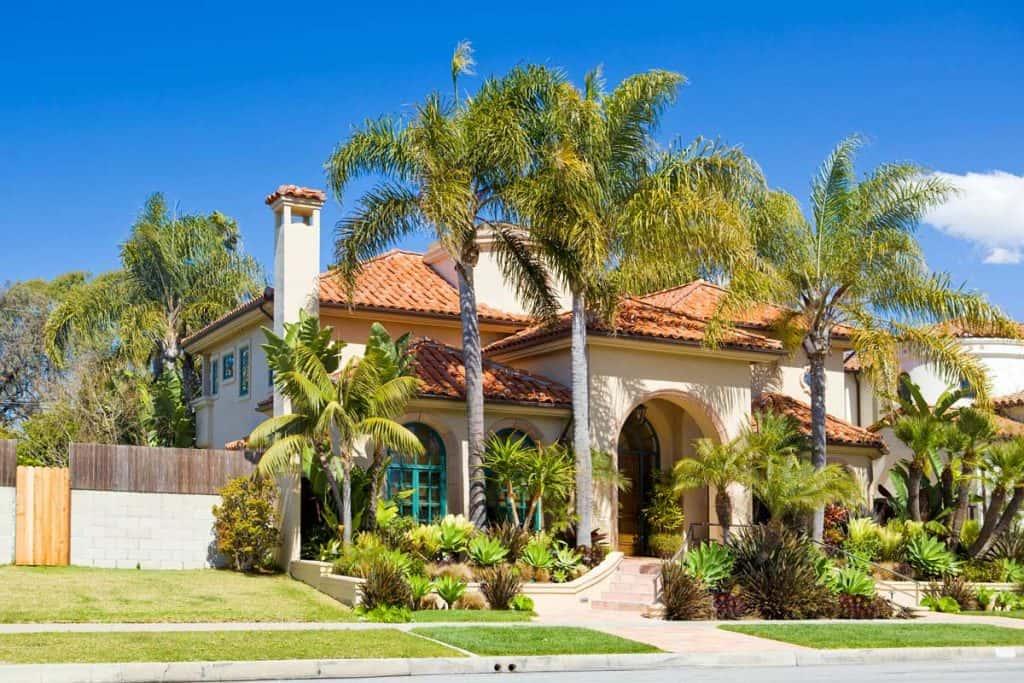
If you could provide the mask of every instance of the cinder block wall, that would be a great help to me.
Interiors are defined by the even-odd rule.
[[[16,488],[4,486],[0,488],[0,564],[14,563],[15,551],[16,502]]]
[[[167,493],[145,493],[117,491],[73,490],[71,494],[71,564],[110,568],[187,569],[220,566],[222,562],[215,550],[212,508],[220,502],[220,496],[214,495]]]

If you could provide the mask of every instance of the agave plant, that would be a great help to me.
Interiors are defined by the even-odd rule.
[[[523,550],[520,559],[525,565],[535,569],[549,569],[553,566],[554,561],[548,545],[536,539],[529,542]]]
[[[463,517],[459,516],[448,515],[439,522],[439,545],[441,553],[454,556],[465,552],[475,527]]]
[[[435,587],[434,581],[429,577],[421,575],[417,575],[409,577],[408,582],[411,593],[411,603],[413,609],[419,609],[422,605],[427,596],[433,592]]]
[[[711,591],[715,591],[730,577],[733,566],[733,559],[732,554],[726,546],[711,542],[703,542],[697,547],[689,551],[686,555],[683,564],[689,574],[700,581]]]
[[[451,576],[442,576],[435,581],[435,589],[439,597],[445,602],[450,610],[459,599],[465,592],[468,584],[464,581]]]
[[[875,582],[871,577],[857,567],[845,567],[841,568],[835,567],[825,580],[825,584],[834,593],[841,595],[859,596],[870,598],[875,595]]]
[[[906,560],[918,574],[926,578],[937,577],[943,577],[959,573],[959,564],[955,556],[941,541],[926,533],[919,533],[911,537],[906,544]]]
[[[467,553],[472,562],[481,567],[491,567],[504,561],[508,554],[508,550],[496,539],[486,536],[477,536],[470,541],[467,548]]]
[[[555,545],[552,557],[554,570],[563,573],[568,576],[578,568],[582,563],[582,559],[579,552],[570,548],[564,542],[560,542]]]

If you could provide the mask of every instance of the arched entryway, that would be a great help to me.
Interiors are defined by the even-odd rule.
[[[401,515],[412,517],[423,523],[430,523],[445,515],[447,511],[446,493],[447,489],[446,464],[446,450],[441,436],[431,427],[421,422],[411,422],[403,425],[414,433],[425,449],[420,456],[390,452],[392,460],[388,470],[386,496],[397,501]]]
[[[660,446],[657,434],[647,415],[647,406],[642,404],[630,413],[619,434],[617,448],[618,471],[630,482],[629,488],[619,493],[618,537],[620,550],[629,555],[644,554],[648,532],[643,513],[650,502],[656,477],[660,469]]]

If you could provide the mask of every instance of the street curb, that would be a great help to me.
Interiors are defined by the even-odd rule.
[[[263,681],[281,679],[392,677],[418,675],[446,676],[503,672],[575,672],[705,667],[726,668],[877,664],[919,661],[938,662],[1024,659],[1024,647],[966,647],[962,648],[901,648],[854,650],[800,650],[771,652],[686,654],[582,655],[503,657],[325,660],[285,660],[263,661],[95,664],[0,665],[0,679],[6,683],[187,683],[195,681]]]

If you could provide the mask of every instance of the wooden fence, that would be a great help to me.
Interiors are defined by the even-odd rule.
[[[16,474],[17,462],[16,449],[17,441],[11,440],[0,440],[0,487],[14,487],[16,483]]]
[[[215,494],[231,479],[251,474],[256,466],[257,456],[251,453],[237,451],[86,444],[72,444],[70,450],[71,488],[77,490],[119,491],[158,493]]]
[[[70,479],[68,468],[28,467],[18,467],[16,473],[16,511],[15,564],[40,565],[68,565],[70,556]]]

